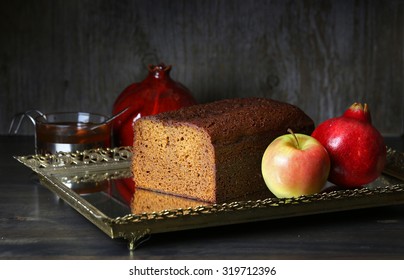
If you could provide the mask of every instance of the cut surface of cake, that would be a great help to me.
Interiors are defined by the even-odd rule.
[[[132,214],[151,213],[156,212],[160,212],[168,210],[183,209],[194,208],[200,206],[206,205],[208,202],[204,202],[179,196],[163,193],[155,191],[136,188],[133,198],[130,205]]]
[[[136,186],[148,189],[214,203],[226,202],[249,193],[260,192],[266,186],[261,174],[261,160],[266,147],[277,137],[287,133],[288,127],[296,133],[311,134],[314,128],[314,122],[302,110],[291,104],[264,98],[236,98],[222,100],[210,103],[196,105],[178,110],[140,118],[134,124],[134,140],[132,166],[132,170]]]

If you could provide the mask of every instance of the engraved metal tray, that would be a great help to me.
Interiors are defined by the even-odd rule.
[[[149,238],[149,234],[217,226],[324,213],[391,205],[404,203],[404,154],[388,148],[386,168],[381,176],[369,185],[354,189],[344,189],[333,186],[327,186],[322,193],[290,199],[277,199],[268,191],[225,203],[212,204],[149,191],[134,187],[130,169],[132,151],[129,146],[110,149],[97,149],[74,153],[61,153],[43,156],[39,155],[17,156],[15,158],[38,174],[41,183],[48,188],[112,238],[127,238],[131,250]]]

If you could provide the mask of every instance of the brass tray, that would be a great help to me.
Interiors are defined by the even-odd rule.
[[[218,204],[207,204],[203,202],[166,195],[136,188],[130,185],[132,181],[130,169],[132,151],[130,147],[120,147],[112,149],[97,149],[74,153],[61,153],[43,156],[38,155],[20,156],[14,157],[19,161],[37,173],[41,183],[48,188],[112,238],[124,238],[128,240],[131,251],[148,238],[150,234],[242,223],[332,212],[399,204],[404,203],[404,154],[388,148],[387,164],[384,173],[375,181],[368,185],[355,189],[339,189],[330,185],[322,193],[290,199],[276,199],[268,191],[251,197],[246,197],[239,200]]]

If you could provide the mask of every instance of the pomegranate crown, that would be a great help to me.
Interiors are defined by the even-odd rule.
[[[159,78],[163,76],[167,76],[170,72],[172,67],[171,65],[166,65],[163,63],[159,63],[161,64],[155,65],[152,64],[148,65],[148,70],[155,78]]]
[[[353,118],[359,121],[371,123],[371,116],[369,108],[367,104],[365,102],[363,106],[361,103],[355,102],[344,112],[343,117]]]

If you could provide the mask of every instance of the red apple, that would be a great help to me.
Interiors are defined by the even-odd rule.
[[[349,187],[357,187],[374,181],[381,173],[385,165],[386,159],[386,147],[383,138],[377,129],[372,125],[370,112],[367,104],[354,103],[342,116],[327,120],[319,125],[312,134],[327,150],[329,154],[331,162],[331,168],[329,178],[330,182],[340,186]]]
[[[278,198],[286,198],[312,194],[320,192],[326,183],[330,168],[330,161],[328,153],[322,145],[314,138],[308,135],[291,133],[280,136],[271,142],[264,153],[261,167],[264,180],[270,191]]]

